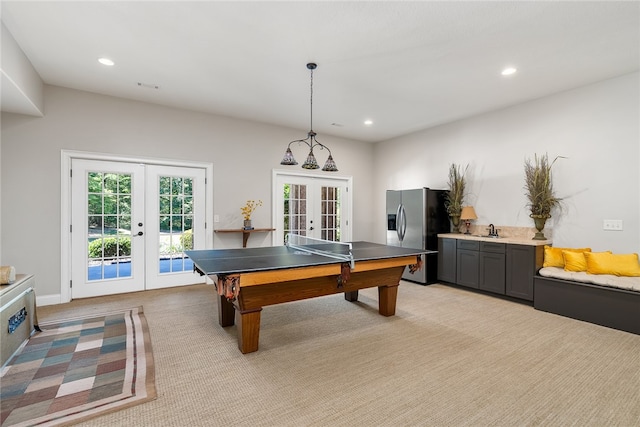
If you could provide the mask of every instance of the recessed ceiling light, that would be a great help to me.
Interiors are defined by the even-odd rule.
[[[364,123],[365,125],[369,126],[373,124],[373,121],[371,120],[365,120]]]
[[[100,58],[99,57],[98,62],[106,66],[112,66],[116,63],[110,59],[106,58]]]
[[[514,74],[517,72],[517,69],[512,67],[507,67],[509,68],[506,68],[500,73],[504,76],[506,76]]]

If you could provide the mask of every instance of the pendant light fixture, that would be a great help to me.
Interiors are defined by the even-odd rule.
[[[322,144],[316,140],[316,133],[312,130],[313,126],[313,70],[317,69],[317,64],[313,63],[308,63],[306,66],[310,71],[311,76],[310,81],[310,129],[307,138],[298,140],[291,141],[280,164],[283,165],[297,165],[298,163],[293,156],[291,149],[291,144],[296,143],[299,145],[302,143],[306,144],[310,150],[306,159],[302,166],[305,169],[318,169],[319,167],[314,154],[314,148],[326,149],[329,153],[329,155],[322,169],[324,171],[328,171],[333,172],[338,171],[337,167],[334,161],[330,150],[326,145]]]

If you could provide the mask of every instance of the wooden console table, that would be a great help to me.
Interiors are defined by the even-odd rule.
[[[243,237],[243,248],[246,248],[249,237],[251,233],[256,232],[270,232],[276,230],[273,228],[264,228],[244,229],[222,229],[214,230],[214,232],[221,233],[242,233]]]

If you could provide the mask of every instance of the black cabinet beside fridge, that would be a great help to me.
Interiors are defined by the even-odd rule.
[[[448,215],[444,204],[447,190],[435,190],[427,188],[406,190],[387,190],[386,197],[387,231],[387,245],[438,251],[438,234],[450,232],[450,224]],[[406,269],[402,279],[422,284],[433,283],[437,281],[438,258],[436,253],[425,255],[423,269],[411,275]]]

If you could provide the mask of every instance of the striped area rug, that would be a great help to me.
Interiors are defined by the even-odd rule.
[[[2,370],[0,376],[1,426],[62,425],[73,423],[150,400],[156,398],[154,367],[149,332],[141,306],[129,310],[39,324],[43,332],[36,333]]]

